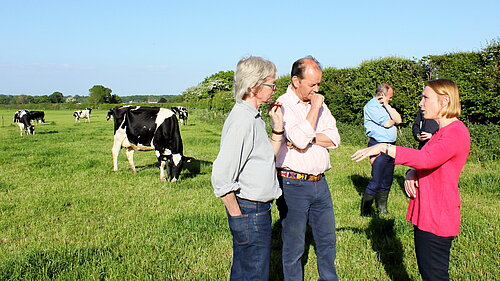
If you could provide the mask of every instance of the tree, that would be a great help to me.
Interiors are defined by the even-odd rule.
[[[16,103],[19,104],[26,104],[27,102],[28,96],[26,95],[20,95],[16,97]]]
[[[233,71],[220,71],[208,77],[207,77],[200,83],[196,86],[191,87],[185,90],[182,94],[182,99],[186,101],[192,100],[205,99],[211,99],[215,93],[222,91],[230,91],[233,85],[234,73]]]
[[[10,95],[0,95],[0,104],[11,104],[15,103],[15,100],[14,96]]]
[[[101,85],[94,85],[89,91],[90,94],[88,99],[88,103],[96,105],[104,103],[109,103],[111,98],[111,94],[112,90]]]
[[[78,95],[77,93],[76,95],[72,97],[75,99],[75,103],[87,103],[88,97]]]
[[[35,102],[40,103],[51,103],[51,101],[49,97],[50,96],[44,95],[43,96],[39,96],[37,101]]]
[[[111,104],[115,104],[122,103],[122,98],[117,95],[114,95],[114,94],[110,96],[109,103]]]
[[[64,101],[64,97],[62,93],[58,92],[55,92],[49,96],[49,98],[52,104],[53,103],[63,103]]]

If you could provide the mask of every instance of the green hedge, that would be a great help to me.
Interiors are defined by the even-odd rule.
[[[496,53],[492,45],[492,51],[463,53],[459,53],[436,56],[431,56],[424,58],[423,62],[427,64],[433,78],[447,78],[456,81],[461,95],[462,113],[465,119],[476,123],[499,122],[500,90],[499,82],[500,76],[500,57],[498,53],[498,45],[496,48]]]
[[[321,89],[325,96],[325,101],[338,121],[350,123],[361,124],[363,120],[363,107],[372,97],[377,86],[383,82],[389,83],[394,89],[395,93],[392,104],[401,114],[403,119],[403,125],[409,125],[413,122],[425,81],[438,78],[446,78],[454,80],[457,84],[461,93],[462,111],[461,119],[470,123],[478,123],[482,124],[495,123],[499,122],[500,92],[500,39],[495,39],[489,45],[479,52],[459,53],[453,53],[435,56],[426,56],[419,60],[391,57],[369,60],[362,63],[358,67],[341,69],[329,68],[324,69]],[[228,91],[214,92],[213,98],[202,98],[189,100],[189,104],[195,107],[226,112],[234,102],[229,97]],[[275,95],[275,99],[284,93],[290,81],[290,74],[278,78],[276,82],[278,89]],[[224,73],[226,79],[233,73]]]

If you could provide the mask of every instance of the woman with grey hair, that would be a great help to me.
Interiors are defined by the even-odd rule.
[[[275,65],[271,62],[262,58],[251,56],[240,60],[237,65],[234,80],[234,92],[236,103],[225,122],[223,127],[219,154],[213,164],[211,181],[214,188],[215,195],[221,199],[225,206],[229,225],[233,238],[233,262],[231,270],[230,280],[268,280],[271,248],[271,202],[281,196],[275,168],[275,157],[281,144],[283,132],[283,118],[281,109],[279,104],[274,104],[270,107],[269,114],[274,124],[272,135],[268,137],[265,124],[258,109],[263,104],[270,102],[276,89],[275,83],[277,72]]]

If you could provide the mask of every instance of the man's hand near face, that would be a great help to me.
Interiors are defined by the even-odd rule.
[[[315,109],[317,109],[321,108],[324,101],[324,96],[320,94],[317,93],[313,95],[311,99],[311,107]]]

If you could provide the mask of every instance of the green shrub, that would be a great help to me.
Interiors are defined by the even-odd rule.
[[[495,136],[500,136],[500,125],[492,124],[466,124],[471,136],[471,147],[469,161],[497,161],[500,157],[500,139]],[[366,146],[368,142],[368,138],[365,135],[365,129],[363,125],[337,122],[337,126],[341,139],[341,143],[353,146]],[[418,144],[413,137],[411,127],[399,127],[396,145],[406,147],[417,148]]]
[[[324,70],[323,79],[321,86],[322,91],[325,93],[325,100],[337,120],[343,122],[351,122],[359,124],[363,122],[363,107],[373,96],[377,86],[384,82],[388,83],[394,88],[395,92],[392,105],[401,113],[403,119],[403,123],[410,124],[414,117],[422,88],[423,83],[422,72],[422,67],[417,63],[411,60],[393,57],[366,61],[357,68],[338,69],[328,68]]]
[[[231,110],[235,103],[235,99],[233,93],[230,91],[221,91],[215,93],[211,103],[211,110],[219,111],[224,113],[228,113]]]
[[[494,40],[480,52],[464,52],[425,57],[421,60],[424,67],[430,70],[430,76],[432,79],[441,78],[446,78],[454,80],[457,84],[461,94],[462,114],[462,119],[475,123],[496,123],[500,120],[499,116],[500,98],[500,85],[499,81],[500,73],[500,39]]]
[[[498,137],[500,134],[500,125],[496,124],[467,124],[471,137],[471,153],[469,159],[480,161],[486,161],[490,160],[495,161],[499,159],[500,153],[500,138]]]

